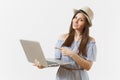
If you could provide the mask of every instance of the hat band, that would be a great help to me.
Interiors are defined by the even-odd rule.
[[[80,11],[89,17],[87,13],[84,11],[80,9]]]

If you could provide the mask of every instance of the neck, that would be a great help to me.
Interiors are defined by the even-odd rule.
[[[75,36],[78,37],[82,36],[81,35],[81,32],[76,30],[75,32]]]
[[[79,41],[81,39],[81,35],[82,36],[80,31],[75,31],[74,41],[75,39],[75,41]]]

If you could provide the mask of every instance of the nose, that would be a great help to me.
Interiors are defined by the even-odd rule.
[[[76,19],[75,22],[75,23],[79,23],[78,22],[79,19]]]

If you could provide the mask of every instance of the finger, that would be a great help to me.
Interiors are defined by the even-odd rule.
[[[33,64],[33,66],[38,66],[35,64]]]
[[[41,68],[45,68],[45,66],[41,65]]]
[[[62,48],[55,47],[55,49],[62,50]]]
[[[35,60],[35,63],[38,64],[39,64],[39,62],[36,58]]]
[[[39,64],[35,62],[34,64],[33,62],[33,66],[37,66]]]
[[[55,47],[55,49],[59,49],[60,50],[62,48]]]
[[[39,69],[45,68],[46,67],[40,64],[37,66]]]
[[[35,59],[34,61],[36,64],[37,60],[37,59]]]
[[[38,66],[39,65],[39,61],[36,59],[35,58],[33,66]]]

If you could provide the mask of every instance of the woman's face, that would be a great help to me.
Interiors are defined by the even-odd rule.
[[[82,13],[78,13],[73,19],[72,22],[72,26],[74,30],[83,30],[83,29],[85,26],[86,22],[86,18]]]

